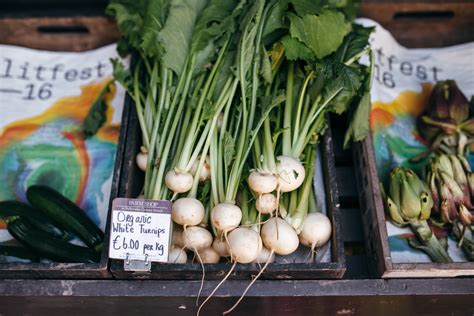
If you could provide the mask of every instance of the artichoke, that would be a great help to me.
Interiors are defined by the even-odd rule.
[[[473,242],[470,238],[473,234],[468,234],[465,230],[471,230],[471,226],[473,222],[473,216],[471,212],[473,209],[474,187],[473,182],[474,176],[467,160],[464,156],[447,154],[441,154],[432,156],[427,169],[426,178],[429,183],[434,203],[433,210],[433,215],[437,216],[443,226],[450,228],[453,236],[459,243],[462,247],[468,258],[472,261],[474,257]]]
[[[408,240],[411,246],[424,251],[436,262],[453,262],[434,234],[427,222],[430,216],[434,203],[431,193],[426,183],[419,179],[417,175],[412,170],[398,167],[391,171],[390,175],[388,195],[384,194],[386,208],[393,223],[399,226],[404,226],[409,225],[416,235],[418,240],[414,239]]]
[[[439,150],[449,153],[455,153],[459,155],[464,155],[470,138],[474,135],[474,111],[472,101],[470,105],[465,95],[459,89],[453,80],[439,81],[435,86],[430,97],[429,103],[426,112],[418,119],[418,129],[424,138],[428,140],[432,145],[433,150]]]
[[[433,202],[430,191],[425,183],[419,179],[417,175],[412,170],[399,167],[391,170],[390,177],[389,195],[387,198],[387,205],[391,219],[398,225],[405,225],[417,221],[429,219]]]

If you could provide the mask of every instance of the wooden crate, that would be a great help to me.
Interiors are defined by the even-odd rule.
[[[0,18],[0,43],[53,51],[83,51],[92,49],[116,42],[118,38],[118,32],[113,21],[103,16],[77,16],[73,17],[42,17]],[[109,278],[113,277],[108,270],[108,239],[105,239],[100,263],[0,263],[0,278],[38,278],[87,279]],[[114,178],[111,189],[111,197],[116,196],[119,176],[117,172],[121,170],[124,139],[127,120],[123,119],[124,124],[120,131],[115,161]],[[123,118],[128,117],[129,108],[123,108]],[[109,230],[109,222],[105,230]]]
[[[362,15],[376,20],[389,30],[400,43],[408,47],[435,47],[458,44],[474,40],[474,1],[427,1],[403,2],[397,3],[373,0],[363,4]],[[373,274],[385,278],[422,277],[452,277],[474,275],[474,262],[464,262],[444,264],[436,263],[396,263],[392,262],[388,241],[385,212],[380,190],[372,140],[369,136],[365,141],[353,145],[354,160],[356,171],[357,186],[359,190],[359,197],[362,214],[367,253]]]
[[[330,279],[343,277],[346,268],[344,251],[341,233],[341,225],[336,177],[334,163],[332,139],[329,130],[324,137],[321,145],[322,159],[322,165],[328,215],[332,223],[331,254],[332,262],[324,263],[290,263],[286,264],[278,263],[270,264],[261,279],[316,279],[323,278]],[[135,162],[135,157],[141,145],[141,134],[135,109],[131,99],[127,97],[126,101],[132,108],[128,124],[127,141],[125,146],[124,161],[121,171],[116,174],[121,174],[120,187],[118,191],[118,197],[135,197],[139,195],[143,186],[144,174],[138,168]],[[178,280],[199,279],[203,276],[201,265],[196,263],[178,264],[168,264],[152,263],[150,273],[136,273],[123,270],[124,261],[111,259],[110,270],[116,279],[174,279]],[[247,279],[259,272],[260,268],[257,264],[237,264],[231,279]],[[221,279],[230,268],[231,263],[205,264],[206,279]]]
[[[366,17],[374,20],[378,22],[392,34],[402,45],[413,48],[426,47],[436,47],[447,46],[472,41],[473,39],[474,21],[474,1],[470,0],[416,0],[412,1],[408,0],[395,1],[381,0],[364,0],[361,7],[360,16]]]

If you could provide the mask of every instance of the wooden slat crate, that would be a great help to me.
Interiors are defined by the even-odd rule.
[[[276,263],[270,264],[261,279],[318,279],[323,278],[330,279],[343,277],[346,268],[344,251],[341,233],[341,224],[338,197],[338,191],[334,163],[332,139],[328,128],[328,132],[324,137],[321,145],[324,185],[326,196],[327,214],[332,223],[331,253],[332,261],[327,263],[318,262],[310,263]],[[131,104],[132,109],[130,119],[122,169],[116,174],[121,174],[120,187],[117,197],[135,197],[140,194],[143,184],[143,172],[139,171],[135,161],[135,157],[141,145],[141,135],[134,105]],[[152,263],[151,273],[136,273],[123,270],[124,261],[111,259],[110,269],[114,277],[121,279],[200,279],[202,275],[201,265],[196,263],[178,264],[166,264]],[[206,279],[221,279],[230,268],[231,263],[205,264]],[[238,264],[235,269],[235,273],[229,278],[234,279],[245,279],[257,274],[260,268],[257,264]],[[129,105],[132,101],[128,97],[126,101]]]
[[[365,2],[362,9],[362,16],[376,20],[389,30],[400,43],[408,47],[434,47],[458,44],[474,40],[474,1],[403,1],[399,2],[373,1]],[[388,241],[385,212],[380,190],[372,140],[369,136],[365,141],[357,143],[353,148],[357,185],[359,192],[367,252],[373,274],[385,278],[416,277],[452,277],[474,275],[474,262],[461,262],[445,264],[435,263],[394,263],[391,258]]]

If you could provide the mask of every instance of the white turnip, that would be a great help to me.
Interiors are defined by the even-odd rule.
[[[242,219],[242,212],[240,208],[234,204],[228,203],[218,203],[211,211],[211,220],[213,225],[216,229],[225,233],[225,234],[230,231],[236,228],[240,223]]]
[[[178,172],[174,170],[171,170],[166,173],[165,179],[165,183],[168,188],[169,189],[175,193],[183,193],[188,191],[192,188],[193,182],[193,177],[190,173],[184,172]]]
[[[168,260],[169,263],[183,264],[187,262],[187,256],[186,252],[182,249],[178,247],[174,247],[170,250]]]
[[[204,248],[199,250],[198,252],[199,254],[198,258],[199,262],[206,264],[218,263],[220,260],[220,255],[211,247],[207,247],[209,248]]]
[[[314,213],[309,213],[306,218],[304,225],[299,235],[299,239],[302,244],[313,249],[319,247],[327,243],[331,236],[332,228],[331,223],[328,217],[321,213],[316,212]]]
[[[193,226],[197,225],[202,222],[205,214],[205,210],[204,207],[200,201],[194,198],[185,197],[177,199],[173,204],[172,209],[172,218],[174,222],[185,227],[189,226]]]
[[[292,226],[291,226],[285,221],[283,219],[274,217],[270,219],[262,226],[261,233],[262,240],[265,246],[270,250],[280,255],[288,255],[294,252],[298,247],[299,243],[298,236]]]
[[[272,194],[270,193],[259,195],[256,201],[256,209],[262,214],[270,214],[275,211],[278,207],[278,201],[276,197]]]
[[[305,178],[305,169],[303,165],[297,160],[289,156],[282,156],[277,157],[278,162],[276,167],[278,176],[279,190],[282,192],[289,192],[294,190],[301,186]]]
[[[248,183],[251,190],[258,194],[270,193],[276,190],[278,183],[278,179],[273,175],[269,173],[265,173],[256,171],[252,171],[248,178]]]

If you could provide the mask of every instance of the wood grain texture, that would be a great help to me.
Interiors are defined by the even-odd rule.
[[[474,1],[404,1],[400,2],[380,1],[365,1],[362,6],[360,16],[369,18],[379,22],[384,27],[390,31],[400,44],[407,47],[440,47],[468,42],[473,40],[474,20]]]
[[[117,41],[119,34],[113,19],[102,16],[76,16],[72,17],[36,17],[14,18],[0,18],[0,43],[5,44],[23,46],[31,48],[55,51],[84,51],[94,49]]]

